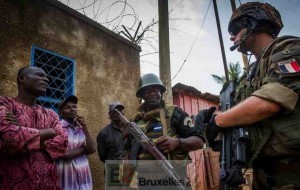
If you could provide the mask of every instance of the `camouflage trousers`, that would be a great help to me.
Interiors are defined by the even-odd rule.
[[[284,159],[286,160],[279,160],[274,161],[270,160],[269,162],[264,164],[266,166],[262,169],[263,168],[254,168],[253,171],[253,190],[300,190],[300,160],[296,159],[297,160],[288,160]]]

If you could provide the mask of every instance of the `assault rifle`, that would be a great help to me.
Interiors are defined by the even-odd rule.
[[[222,144],[221,151],[221,163],[220,167],[221,189],[224,190],[234,190],[238,189],[239,185],[244,184],[245,180],[243,177],[242,169],[246,164],[246,146],[249,140],[248,132],[243,128],[236,127],[232,128],[227,128],[222,130],[223,134]],[[230,82],[230,83],[224,86],[220,93],[221,111],[225,111],[233,107],[234,103],[235,91],[235,86],[234,82]]]
[[[125,126],[128,130],[141,145],[144,149],[150,153],[156,160],[159,160],[159,164],[169,176],[170,177],[174,180],[174,182],[179,190],[185,190],[185,187],[181,184],[179,175],[178,175],[174,169],[174,168],[166,158],[155,145],[143,132],[136,123],[132,122],[130,122],[116,109],[113,111],[117,113],[120,120]]]

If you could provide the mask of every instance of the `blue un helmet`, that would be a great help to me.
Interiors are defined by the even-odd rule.
[[[136,97],[138,98],[142,98],[142,93],[145,87],[152,86],[154,85],[159,87],[162,94],[163,93],[166,91],[165,85],[164,87],[161,81],[155,74],[149,73],[150,74],[145,74],[140,78],[138,86],[138,89],[136,93]]]

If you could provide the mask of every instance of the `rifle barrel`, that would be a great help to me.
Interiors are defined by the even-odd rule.
[[[159,164],[161,165],[163,169],[174,181],[176,185],[179,190],[185,190],[185,187],[181,184],[179,175],[176,172],[174,168],[166,158],[155,145],[143,132],[136,123],[132,122],[129,122],[118,110],[114,109],[115,112],[118,113],[119,118],[121,122],[125,124],[125,127],[127,127],[129,131],[140,144],[146,150],[157,160],[159,160]]]

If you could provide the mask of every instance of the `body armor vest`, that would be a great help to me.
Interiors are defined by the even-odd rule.
[[[165,106],[165,107],[145,113],[140,112],[135,115],[137,115],[134,120],[137,123],[141,129],[147,136],[150,139],[155,143],[156,143],[158,138],[164,135],[163,133],[164,127],[168,128],[167,129],[167,135],[171,137],[176,137],[177,135],[174,131],[171,126],[171,119],[174,111],[176,107],[174,106]],[[172,151],[169,155],[164,155],[171,160],[184,160],[188,158],[188,154],[184,151],[179,148]],[[146,151],[141,147],[140,146],[137,156],[138,160],[154,160],[153,156]],[[164,109],[165,117],[166,118],[162,118],[160,114],[160,109]],[[163,123],[162,119],[165,119],[166,126],[164,126],[163,127]]]
[[[261,157],[300,157],[300,105],[299,100],[295,108],[292,112],[287,114],[283,113],[280,113],[262,121],[246,127],[249,132],[251,143],[247,155],[250,165],[254,159]],[[299,43],[299,38],[289,36],[285,36],[276,39],[263,53],[260,59],[253,65],[249,75],[248,81],[244,81],[237,90],[235,102],[240,102],[250,96],[255,91],[260,89],[264,85],[271,82],[275,82],[268,76],[268,72],[275,67],[277,63],[272,63],[272,56],[284,50],[292,44],[298,41]],[[294,78],[300,82],[299,76]],[[278,80],[282,80],[280,74]],[[299,55],[293,55],[300,57],[300,53]]]

